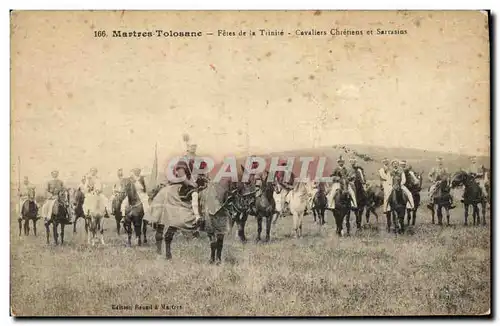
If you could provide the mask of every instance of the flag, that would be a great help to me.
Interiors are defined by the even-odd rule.
[[[157,148],[157,144],[155,144],[155,151],[154,160],[150,176],[149,188],[152,189],[153,189],[157,186],[158,172],[158,165]]]

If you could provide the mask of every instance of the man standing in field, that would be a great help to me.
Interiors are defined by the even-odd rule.
[[[427,206],[431,211],[434,207],[433,205],[434,201],[434,197],[437,187],[440,182],[448,182],[449,178],[449,173],[447,169],[443,165],[443,161],[442,157],[437,157],[436,162],[437,160],[437,166],[433,168],[430,172],[428,176],[430,182],[432,183],[429,189],[429,203]],[[456,208],[453,204],[453,196],[450,196],[450,209]]]

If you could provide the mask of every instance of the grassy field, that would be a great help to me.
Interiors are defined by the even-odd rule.
[[[117,236],[114,227],[114,220],[107,220],[105,235],[107,244],[94,247],[87,246],[82,220],[76,235],[67,226],[66,245],[57,247],[45,244],[45,231],[39,232],[38,236],[18,237],[17,221],[12,223],[11,252],[11,307],[13,314],[18,316],[39,315],[242,315],[314,315],[318,316],[464,314],[485,314],[490,307],[490,227],[463,227],[463,208],[454,209],[450,228],[430,224],[429,213],[422,211],[412,235],[395,236],[386,232],[385,223],[381,218],[378,227],[359,231],[349,237],[338,238],[335,234],[333,216],[327,212],[327,225],[320,230],[312,221],[311,215],[305,218],[304,239],[291,238],[291,217],[280,221],[272,233],[272,241],[268,244],[256,244],[252,242],[242,245],[235,239],[226,239],[222,266],[208,265],[209,251],[208,238],[192,239],[177,234],[173,247],[174,261],[167,261],[155,254],[153,230],[149,234],[149,244],[143,247],[125,248],[125,235]],[[256,222],[250,217],[247,233],[251,238],[255,236]],[[114,310],[113,305],[130,305],[133,310]],[[136,305],[153,305],[153,310],[136,310]]]

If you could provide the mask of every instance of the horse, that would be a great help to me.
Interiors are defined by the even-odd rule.
[[[128,204],[125,208],[124,221],[124,229],[126,230],[128,238],[128,246],[132,245],[131,239],[132,237],[132,224],[134,229],[138,245],[141,246],[142,242],[141,236],[142,234],[145,243],[147,243],[146,234],[146,230],[147,226],[144,222],[144,217],[145,213],[143,204],[133,181],[129,178],[127,178],[125,184],[125,193],[128,200]]]
[[[446,213],[447,221],[447,225],[450,225],[450,219],[451,197],[449,181],[446,179],[438,181],[435,189],[431,212],[432,212],[432,224],[435,224],[435,214],[437,210],[438,225],[442,225],[443,214],[442,210],[445,209]]]
[[[34,199],[34,193],[27,199],[22,201],[21,208],[21,216],[18,220],[19,224],[19,236],[21,236],[22,230],[23,228],[25,236],[29,235],[30,228],[29,225],[29,221],[31,220],[33,224],[34,235],[37,235],[36,223],[39,218],[38,213],[38,207]],[[24,229],[23,226],[23,220],[24,222]]]
[[[393,177],[392,184],[393,188],[390,195],[388,200],[388,204],[390,208],[389,214],[387,216],[387,229],[390,233],[391,223],[391,216],[394,227],[394,233],[404,233],[405,228],[404,221],[408,200],[407,196],[402,189],[401,184],[402,178],[398,175]]]
[[[407,224],[410,225],[410,221],[412,226],[414,226],[416,221],[416,217],[417,211],[420,205],[421,199],[420,192],[422,188],[422,183],[423,179],[422,176],[423,172],[415,174],[415,175],[418,181],[417,183],[413,183],[411,179],[412,178],[406,178],[407,186],[408,189],[412,195],[414,202],[414,209],[412,210],[408,208],[407,211]]]
[[[278,219],[284,217],[287,212],[289,212],[289,194],[290,190],[286,188],[278,182],[273,182],[273,188],[274,186],[273,194],[273,198],[275,205],[275,212],[273,218],[273,224],[277,224],[276,223]]]
[[[257,234],[256,241],[261,241],[262,223],[264,217],[266,220],[266,233],[265,242],[269,242],[270,236],[271,224],[274,224],[276,220],[275,219],[273,223],[273,217],[276,213],[276,204],[274,196],[276,182],[268,182],[268,175],[267,173],[261,176],[261,185],[256,194],[255,204],[252,210],[251,209],[251,214],[255,216],[257,220]]]
[[[249,214],[255,210],[256,189],[254,184],[250,183],[237,183],[235,182],[230,184],[230,195],[234,198],[231,202],[228,208],[230,218],[228,222],[229,234],[232,235],[232,230],[235,223],[238,225],[238,237],[243,244],[247,241],[245,234],[245,227]]]
[[[73,228],[73,233],[74,233],[78,232],[76,230],[77,222],[79,218],[83,218],[85,222],[85,229],[87,234],[88,232],[88,225],[83,208],[83,204],[85,200],[85,196],[83,192],[78,188],[73,191],[73,192],[70,196],[70,208],[71,212],[74,217]]]
[[[121,206],[123,202],[126,197],[127,196],[125,192],[120,192],[116,194],[115,194],[111,202],[111,213],[114,217],[116,222],[116,231],[118,235],[120,235],[121,227],[121,221],[123,217],[122,214]]]
[[[355,193],[357,205],[357,209],[355,212],[357,229],[361,229],[362,219],[363,214],[366,206],[367,201],[367,197],[363,180],[362,172],[357,168],[354,171],[353,185],[353,189]]]
[[[225,179],[218,182],[208,180],[202,188],[198,190],[198,204],[200,217],[197,221],[193,213],[192,201],[184,202],[181,198],[179,192],[182,188],[182,184],[171,184],[164,187],[160,191],[153,199],[151,203],[151,214],[153,218],[157,218],[156,237],[158,253],[161,253],[161,243],[164,238],[165,242],[166,254],[167,261],[172,259],[171,246],[174,236],[179,230],[183,230],[192,232],[199,230],[207,233],[210,243],[210,263],[220,264],[223,246],[224,238],[227,228],[227,219],[229,215],[229,207],[234,199],[229,190],[230,181]],[[163,235],[164,228],[166,228],[165,234]]]
[[[333,210],[333,214],[335,219],[336,225],[336,232],[339,237],[342,233],[344,218],[346,221],[347,235],[351,234],[350,233],[350,223],[351,201],[351,197],[348,190],[348,180],[345,178],[341,178],[339,182],[340,183],[340,187],[333,196],[333,199],[335,203],[335,207]]]
[[[319,225],[324,225],[325,223],[325,212],[327,208],[328,204],[324,184],[319,184],[317,190],[312,199],[312,203],[311,208],[313,215],[314,222],[318,221]]]
[[[69,206],[69,191],[66,189],[64,189],[59,191],[56,195],[56,199],[53,203],[51,216],[46,216],[45,224],[46,232],[46,243],[49,244],[50,232],[49,224],[53,224],[53,236],[55,244],[58,245],[59,241],[58,227],[60,224],[61,235],[61,245],[65,244],[64,243],[64,236],[65,226],[71,218]],[[50,203],[46,203],[42,208],[42,215],[48,214],[46,210],[48,210]]]
[[[378,215],[376,209],[382,206],[384,202],[384,192],[382,186],[377,184],[372,184],[367,187],[366,192],[366,209],[365,213],[366,223],[369,224],[370,222],[370,214],[375,215],[377,225],[378,223]]]
[[[295,236],[298,238],[302,237],[302,230],[303,218],[304,214],[308,201],[308,193],[305,182],[296,182],[293,189],[290,192],[290,202],[289,206],[293,217],[293,227],[295,232]]]
[[[468,225],[468,220],[469,206],[472,206],[473,210],[472,214],[473,218],[473,225],[479,225],[480,219],[479,205],[481,205],[481,208],[483,220],[482,224],[486,226],[485,210],[486,212],[486,203],[487,199],[483,195],[481,189],[479,185],[474,178],[464,171],[459,171],[453,175],[451,183],[451,187],[455,188],[461,185],[464,185],[464,208],[465,212],[464,217],[464,225]]]
[[[87,236],[88,240],[88,244],[94,245],[94,241],[98,230],[100,233],[100,240],[101,244],[105,244],[104,239],[104,221],[105,215],[107,211],[107,205],[108,201],[98,192],[92,191],[85,195],[85,198],[83,204],[83,211],[85,216]]]

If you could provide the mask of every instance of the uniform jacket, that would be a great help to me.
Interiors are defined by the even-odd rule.
[[[62,181],[58,179],[52,179],[54,180],[50,180],[47,184],[47,192],[52,196],[57,196],[58,192],[64,189],[64,186]]]

